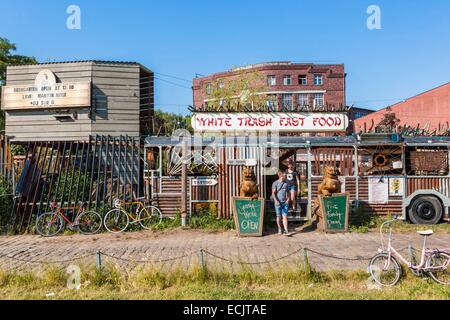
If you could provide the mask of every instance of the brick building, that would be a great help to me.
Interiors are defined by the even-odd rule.
[[[215,93],[221,89],[225,90],[234,81],[238,80],[243,76],[252,74],[257,76],[253,77],[250,84],[252,88],[258,87],[256,94],[264,97],[264,102],[272,111],[318,111],[328,106],[330,110],[345,106],[346,75],[343,64],[322,64],[279,62],[271,62],[251,65],[232,69],[228,71],[193,79],[194,110],[199,111],[204,110],[212,102],[218,99]],[[233,98],[241,98],[237,96]]]
[[[396,125],[403,127],[407,127],[424,129],[429,132],[443,132],[449,130],[450,114],[450,83],[448,83],[425,92],[401,102],[380,110],[376,112],[355,120],[355,132],[363,132],[376,131],[377,126],[384,120],[386,114],[394,114],[396,119],[399,121]]]

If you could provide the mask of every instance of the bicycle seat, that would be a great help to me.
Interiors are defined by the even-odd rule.
[[[417,231],[418,234],[422,236],[430,236],[434,233],[433,230],[425,230],[423,231]]]

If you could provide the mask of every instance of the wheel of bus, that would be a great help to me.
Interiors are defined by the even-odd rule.
[[[412,223],[417,224],[436,224],[440,222],[442,218],[443,210],[442,206],[440,202],[436,197],[430,196],[420,196],[414,200],[412,204],[409,208],[409,218]]]
[[[102,217],[97,212],[93,211],[89,211],[81,213],[77,220],[77,225],[79,232],[85,235],[91,235],[95,234],[99,232],[102,226]]]
[[[426,262],[426,267],[433,270],[428,272],[431,278],[438,283],[446,285],[450,285],[450,254],[445,252],[435,252],[429,256]]]
[[[153,206],[146,206],[140,211],[139,216],[139,222],[142,227],[149,230],[156,228],[162,221],[162,214],[160,210],[157,207]]]
[[[53,212],[47,212],[39,215],[36,221],[36,231],[42,236],[47,237],[51,237],[57,235],[63,229],[64,225],[64,220],[58,215]]]
[[[112,233],[120,233],[126,230],[129,224],[129,218],[127,213],[122,210],[118,209],[112,209],[105,215],[104,220],[104,225],[107,230]]]
[[[373,257],[369,263],[369,272],[372,278],[378,285],[385,286],[393,286],[397,284],[400,280],[402,272],[401,266],[395,258],[391,256],[389,262],[389,255],[385,253],[380,253]]]

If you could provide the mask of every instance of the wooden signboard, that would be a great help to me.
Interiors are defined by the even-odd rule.
[[[61,83],[45,86],[30,85],[10,86],[4,86],[2,89],[2,109],[7,111],[14,110],[39,109],[70,107],[87,107],[91,105],[91,82],[80,82],[78,83]]]
[[[237,232],[239,237],[261,237],[263,233],[264,205],[265,201],[262,197],[256,200],[252,200],[251,198],[241,197],[233,197],[233,204],[232,208]]]
[[[349,208],[349,193],[346,194],[335,194],[329,197],[319,196],[320,208],[323,215],[323,228],[325,232],[331,233],[348,232]]]

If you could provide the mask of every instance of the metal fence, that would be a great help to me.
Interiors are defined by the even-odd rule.
[[[23,169],[14,191],[15,195],[8,224],[10,231],[18,233],[32,231],[34,220],[37,214],[50,211],[52,202],[56,202],[69,217],[76,214],[79,203],[85,203],[89,209],[95,210],[102,214],[112,207],[114,199],[129,201],[141,197],[143,189],[143,182],[142,171],[143,165],[141,144],[139,138],[124,136],[115,137],[109,136],[96,136],[87,141],[37,142],[29,143],[27,147],[27,154]]]

